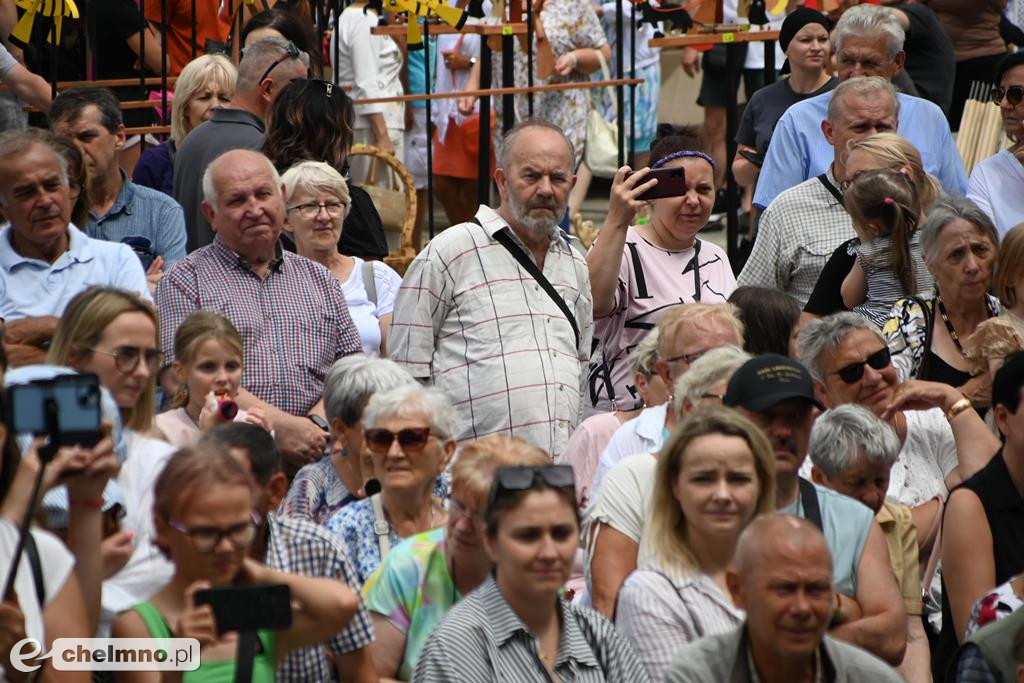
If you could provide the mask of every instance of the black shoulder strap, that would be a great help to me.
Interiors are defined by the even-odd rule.
[[[843,204],[843,196],[839,189],[834,186],[828,179],[826,173],[822,173],[816,177],[822,185],[834,196],[841,205]]]
[[[823,529],[821,514],[817,494],[813,483],[801,477],[798,478],[800,497],[804,515],[804,518],[814,524],[819,530]]]
[[[41,609],[45,607],[46,602],[45,599],[46,595],[41,562],[36,543],[30,530],[26,535],[24,549],[31,568],[32,573],[35,586],[38,603]]]
[[[910,298],[921,307],[925,326],[925,338],[923,344],[921,360],[916,371],[913,376],[918,379],[929,380],[929,371],[931,351],[933,340],[933,315],[927,301],[917,296],[911,296]]]
[[[506,230],[502,229],[492,235],[536,281],[559,308],[571,326],[573,331],[577,348],[579,347],[580,333],[578,325],[574,315],[566,302],[558,293],[536,264],[513,240]],[[471,222],[484,226],[474,217]]]

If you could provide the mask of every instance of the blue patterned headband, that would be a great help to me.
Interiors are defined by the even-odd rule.
[[[714,160],[708,155],[702,152],[686,150],[670,154],[660,159],[651,166],[652,170],[659,168],[672,161],[678,158],[691,157],[703,159],[709,163],[713,170],[717,170]]]

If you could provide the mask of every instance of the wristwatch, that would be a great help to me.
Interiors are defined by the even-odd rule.
[[[329,433],[329,426],[326,420],[319,415],[315,414],[311,414],[306,416],[322,430]]]

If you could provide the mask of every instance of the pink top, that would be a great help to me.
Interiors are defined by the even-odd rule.
[[[724,303],[736,287],[736,280],[725,252],[712,242],[696,239],[693,247],[680,251],[667,251],[648,242],[633,225],[627,232],[612,313],[605,317],[595,319],[595,338],[601,342],[601,350],[594,354],[589,371],[586,401],[588,413],[633,410],[641,407],[641,400],[633,384],[628,361],[629,353],[655,325],[661,314],[669,307],[684,303]],[[614,403],[609,394],[609,385],[615,398]]]
[[[202,436],[202,432],[183,407],[155,415],[155,425],[163,434],[167,442],[178,448],[182,448],[195,445]],[[241,421],[248,413],[240,408],[234,420]]]
[[[600,457],[612,436],[622,423],[615,413],[598,413],[584,420],[575,430],[569,440],[566,448],[558,459],[559,463],[572,465],[575,478],[576,497],[581,509],[586,507],[594,477],[597,469]]]

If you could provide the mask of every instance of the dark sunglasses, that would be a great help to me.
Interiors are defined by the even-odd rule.
[[[546,465],[544,466],[512,466],[500,467],[495,471],[494,480],[488,502],[488,509],[499,498],[504,494],[536,488],[538,478],[542,479],[549,487],[559,489],[575,489],[574,472],[571,465]]]
[[[1011,106],[1015,106],[1021,103],[1024,98],[1024,86],[1015,85],[1005,89],[1001,87],[996,86],[991,89],[990,94],[991,101],[998,106],[1005,97],[1008,102]]]
[[[855,362],[845,366],[834,373],[846,384],[853,384],[861,380],[864,374],[864,366],[867,365],[876,370],[882,370],[890,365],[891,357],[890,351],[888,347],[883,348],[867,357],[864,361]]]
[[[421,428],[404,428],[395,433],[390,430],[378,428],[368,429],[364,432],[366,442],[370,450],[379,453],[386,453],[396,438],[401,449],[408,454],[418,453],[422,451],[431,435],[429,426]]]
[[[257,82],[258,83],[262,83],[279,64],[289,59],[300,59],[300,52],[293,42],[289,41],[285,48],[285,54],[273,62],[266,70]]]

